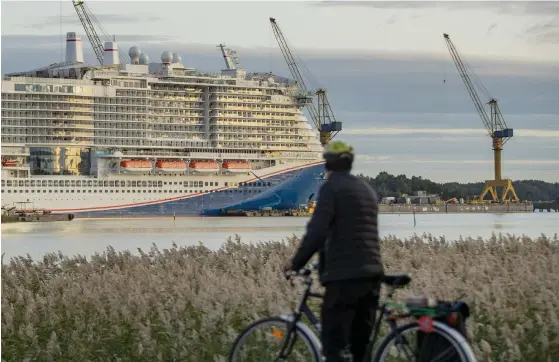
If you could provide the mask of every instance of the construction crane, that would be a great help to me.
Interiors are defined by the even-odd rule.
[[[317,106],[313,102],[312,92],[309,91],[299,68],[300,68],[292,53],[284,36],[274,18],[269,18],[275,37],[291,73],[294,79],[297,83],[302,92],[298,96],[299,102],[306,107],[313,122],[320,135],[320,141],[323,146],[329,143],[330,140],[342,130],[342,123],[336,120],[327,97],[325,89],[319,88],[314,92],[317,97]],[[307,74],[310,74],[307,69]]]
[[[114,36],[111,37],[105,30],[95,16],[86,5],[83,0],[72,0],[73,5],[91,44],[94,52],[100,64],[103,65],[104,47],[95,28],[95,24],[101,30],[107,41],[115,41]],[[126,63],[126,58],[119,49],[118,51],[121,65]]]
[[[451,41],[448,34],[444,33],[443,35],[452,58],[479,115],[492,140],[492,146],[494,153],[494,180],[486,180],[484,189],[479,198],[481,202],[489,192],[493,202],[518,202],[519,200],[511,180],[501,178],[502,163],[501,154],[503,149],[503,145],[513,136],[513,129],[507,127],[498,105],[497,100],[491,97],[485,88],[477,78],[475,78],[477,85],[490,97],[489,104],[490,113],[488,114],[478,95],[470,77],[468,70],[462,61],[455,46]],[[500,196],[498,192],[498,188],[503,189]]]

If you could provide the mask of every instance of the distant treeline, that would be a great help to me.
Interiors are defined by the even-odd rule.
[[[484,187],[484,182],[474,183],[459,183],[455,182],[445,183],[437,183],[421,177],[412,176],[411,179],[404,175],[395,176],[385,172],[380,172],[375,178],[359,174],[357,176],[369,182],[376,190],[380,197],[397,197],[403,194],[411,195],[416,191],[425,191],[429,194],[438,194],[445,200],[455,197],[467,200],[480,195]],[[555,200],[559,199],[559,183],[552,183],[536,180],[525,180],[521,181],[513,181],[515,189],[520,200],[537,201]]]

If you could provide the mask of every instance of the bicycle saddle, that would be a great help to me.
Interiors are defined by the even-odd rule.
[[[410,275],[406,274],[394,274],[392,275],[384,275],[382,278],[382,282],[385,284],[395,287],[403,287],[410,283],[412,279]]]

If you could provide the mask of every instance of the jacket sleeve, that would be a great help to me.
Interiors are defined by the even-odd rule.
[[[335,195],[330,182],[325,182],[321,188],[317,202],[316,208],[307,226],[306,232],[299,247],[291,261],[291,270],[299,270],[307,263],[314,254],[322,248],[328,235],[329,227],[334,216],[335,204]]]

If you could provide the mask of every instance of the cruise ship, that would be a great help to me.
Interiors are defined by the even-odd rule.
[[[128,50],[129,60],[121,61],[116,41],[104,43],[103,65],[95,66],[84,62],[82,39],[73,32],[66,34],[66,61],[37,69],[4,75],[2,80],[1,141],[1,206],[12,207],[24,202],[27,208],[44,209],[54,213],[71,213],[78,217],[104,217],[190,215],[215,215],[231,210],[290,209],[305,204],[313,198],[324,178],[324,170],[318,133],[312,129],[301,110],[313,96],[302,92],[294,81],[268,73],[251,73],[240,67],[232,51],[220,44],[226,67],[218,73],[204,73],[184,65],[179,53],[163,52],[159,62],[152,62],[136,45]]]

